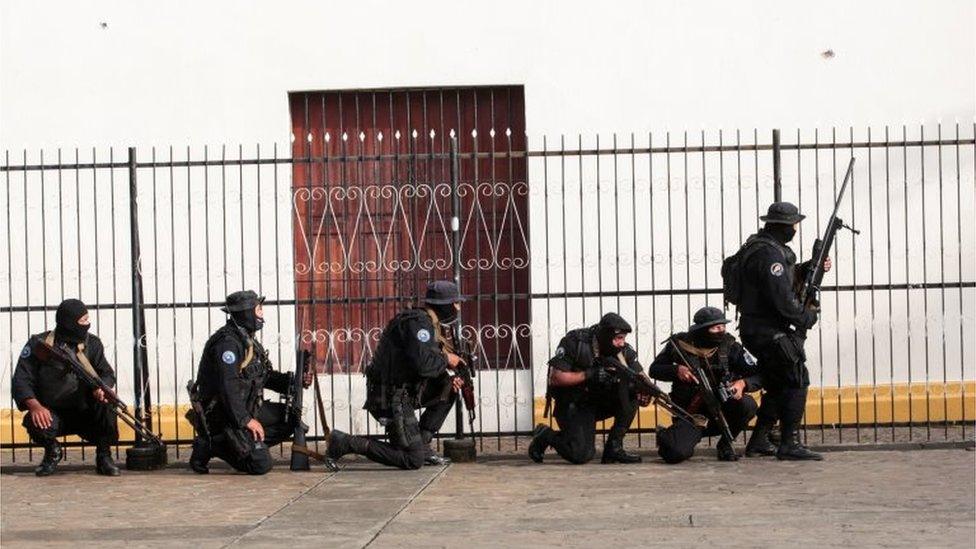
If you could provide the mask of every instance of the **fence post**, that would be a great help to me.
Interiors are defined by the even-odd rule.
[[[134,416],[142,421],[147,427],[152,428],[151,401],[148,389],[148,359],[145,341],[145,320],[138,221],[137,178],[137,157],[135,147],[128,147],[129,202],[130,224],[130,252],[132,284],[133,358]],[[137,444],[143,441],[137,432],[134,439]]]
[[[460,261],[461,257],[460,242],[460,223],[459,219],[460,207],[460,200],[458,192],[459,165],[457,136],[452,136],[450,140],[450,163],[451,209],[452,256],[453,278],[460,291],[461,284],[460,277]],[[456,431],[455,438],[463,438],[464,430],[463,409],[460,397],[456,403],[455,409],[456,415]],[[459,312],[457,321],[459,333],[463,326],[462,319]]]
[[[780,133],[780,129],[772,129],[773,175],[774,179],[773,184],[774,202],[778,202],[782,201],[781,163],[781,154]]]
[[[459,167],[458,136],[451,136],[449,156],[450,164],[451,206],[452,257],[453,267],[453,278],[459,289],[461,288],[461,269],[460,265],[461,257],[460,213],[461,207],[458,189],[459,183]],[[470,462],[475,460],[476,454],[475,442],[473,437],[464,437],[464,422],[465,412],[461,396],[459,394],[455,404],[455,437],[444,441],[444,454],[454,462]],[[460,339],[463,328],[462,316],[459,311],[456,326],[456,340]]]

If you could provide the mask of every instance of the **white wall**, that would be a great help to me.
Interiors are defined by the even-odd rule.
[[[287,91],[400,86],[525,84],[529,135],[606,131],[620,131],[827,126],[972,121],[976,99],[976,64],[973,2],[828,1],[815,3],[753,2],[621,2],[600,6],[591,2],[328,2],[307,0],[285,4],[262,2],[33,1],[9,0],[0,4],[0,148],[14,149],[65,146],[288,142]],[[829,48],[837,55],[828,61],[820,54]]]

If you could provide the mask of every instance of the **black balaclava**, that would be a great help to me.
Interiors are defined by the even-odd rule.
[[[257,318],[255,307],[241,311],[235,311],[230,314],[236,324],[245,330],[251,335],[262,329],[264,322],[263,318]]]
[[[603,356],[614,356],[622,350],[613,346],[613,340],[617,335],[630,333],[632,330],[631,326],[621,317],[615,313],[608,313],[602,317],[597,330],[597,341],[599,348],[599,353]]]
[[[82,301],[75,299],[67,299],[60,304],[56,312],[56,319],[55,336],[58,340],[72,344],[77,344],[85,341],[90,325],[82,325],[78,323],[79,319],[88,313],[87,307]]]
[[[447,304],[430,304],[428,305],[436,314],[440,323],[449,325],[455,322],[458,317],[458,311],[454,303],[449,303]]]
[[[710,332],[708,328],[702,328],[691,333],[692,338],[696,346],[703,348],[712,348],[717,347],[726,337],[726,332],[714,333]]]
[[[796,233],[796,230],[793,225],[778,223],[765,223],[764,230],[778,241],[783,244],[790,242],[794,237]]]

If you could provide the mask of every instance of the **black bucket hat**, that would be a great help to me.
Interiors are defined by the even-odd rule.
[[[792,225],[803,220],[806,216],[799,213],[798,207],[789,202],[775,202],[769,206],[766,216],[760,216],[760,220],[767,223],[782,224]]]
[[[265,301],[265,296],[260,296],[251,290],[233,292],[226,297],[225,305],[220,309],[224,312],[229,314],[235,312],[253,309]]]
[[[723,311],[715,307],[707,306],[698,310],[693,317],[694,324],[689,327],[688,331],[693,332],[704,329],[720,324],[727,324],[731,321],[725,317]]]
[[[469,299],[465,296],[460,295],[458,287],[453,281],[447,280],[440,280],[429,283],[426,290],[425,299],[425,303],[431,305],[443,305],[463,302]]]

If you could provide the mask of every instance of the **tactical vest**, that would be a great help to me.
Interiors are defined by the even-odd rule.
[[[421,381],[415,369],[405,368],[401,361],[404,344],[402,338],[406,337],[401,329],[402,324],[408,321],[428,317],[430,311],[420,308],[412,308],[399,312],[385,327],[372,360],[363,372],[366,379],[366,399],[363,408],[376,417],[387,417],[393,408],[395,399],[407,399],[415,406],[419,406],[418,398],[421,392]],[[440,325],[435,316],[431,315],[436,336],[442,346],[451,344],[443,337]]]
[[[241,363],[238,367],[238,375],[244,382],[241,388],[241,397],[249,414],[256,417],[264,399],[264,388],[271,367],[267,352],[260,343],[237,328],[229,325],[221,328],[208,340],[201,357],[200,368],[220,368],[222,364],[212,362],[212,349],[218,340],[228,336],[234,338],[245,347],[245,355]],[[223,419],[224,412],[221,406],[213,406],[214,402],[219,396],[219,389],[215,387],[206,387],[201,391],[202,405],[208,412],[208,422],[215,422],[219,424]]]
[[[729,365],[729,356],[734,338],[728,335],[723,340],[717,347],[709,349],[701,348],[694,345],[688,333],[680,333],[673,336],[672,340],[680,347],[681,355],[671,347],[671,358],[674,364],[682,365],[686,359],[691,367],[701,367],[710,377],[710,384],[715,387],[731,378],[731,373]],[[697,389],[688,383],[675,382],[672,387],[671,395],[674,401],[680,405],[687,405],[694,396]]]

